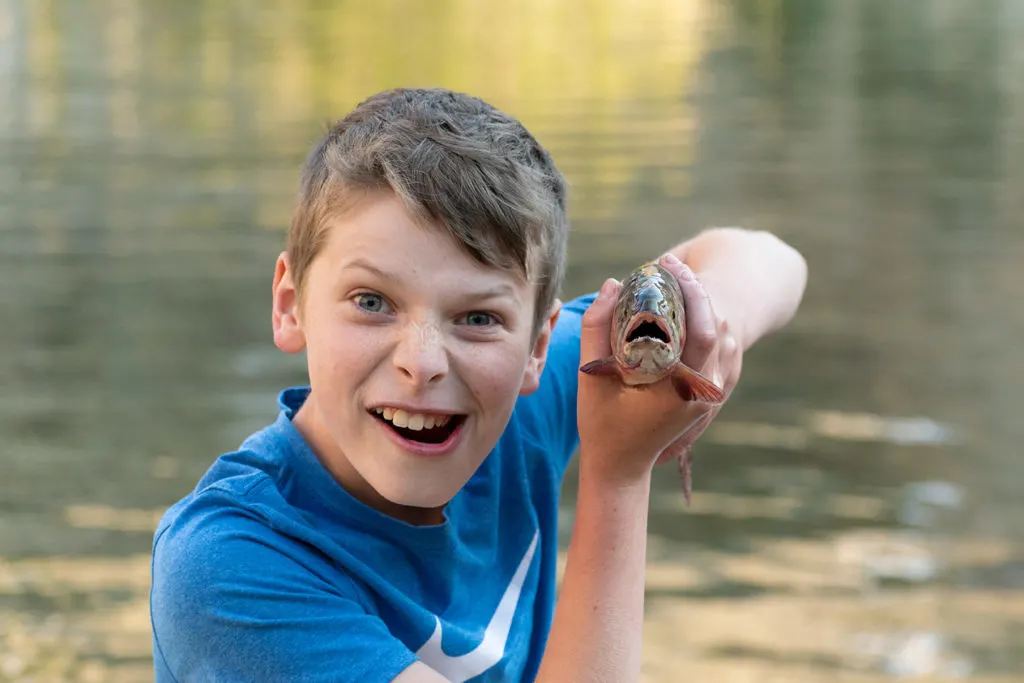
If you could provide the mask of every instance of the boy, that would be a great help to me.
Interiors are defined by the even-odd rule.
[[[334,127],[306,161],[286,251],[278,258],[273,285],[274,343],[286,353],[306,352],[310,387],[282,391],[278,420],[217,460],[192,493],[170,508],[155,533],[151,603],[156,681],[393,681],[405,683],[477,680],[634,681],[639,672],[647,511],[651,471],[659,453],[705,408],[682,403],[670,385],[632,392],[614,380],[578,374],[580,364],[609,354],[610,313],[619,283],[608,279],[599,293],[561,305],[556,298],[562,278],[568,229],[565,182],[546,152],[516,120],[475,98],[440,90],[395,90],[370,97]],[[739,378],[742,350],[792,317],[802,295],[806,270],[801,256],[769,234],[716,229],[683,244],[661,259],[683,287],[687,313],[684,361],[731,390]],[[557,511],[563,472],[578,444],[581,456],[577,511],[560,595],[556,599]]]

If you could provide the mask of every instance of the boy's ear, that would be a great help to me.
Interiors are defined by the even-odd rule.
[[[543,323],[539,331],[529,360],[526,369],[520,391],[520,395],[527,395],[536,391],[539,386],[541,376],[545,365],[552,332],[559,316],[562,304],[560,300],[556,300],[551,309],[550,313]]]
[[[273,294],[272,317],[274,344],[285,353],[300,353],[305,347],[305,340],[299,317],[299,299],[288,262],[287,253],[283,251],[277,258],[273,282]]]

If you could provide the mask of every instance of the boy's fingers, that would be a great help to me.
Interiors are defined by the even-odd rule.
[[[682,289],[685,310],[686,340],[682,355],[682,362],[695,369],[703,369],[717,342],[717,317],[714,312],[710,297],[693,272],[687,266],[682,266],[684,271],[679,283]]]
[[[603,285],[597,297],[584,314],[582,318],[581,341],[581,365],[591,361],[610,357],[612,353],[610,337],[612,317],[615,301],[621,286],[616,280],[609,278]]]
[[[682,280],[686,277],[686,273],[689,271],[688,266],[684,265],[673,253],[665,253],[660,259],[658,263],[676,277],[682,287]]]
[[[690,268],[684,264],[673,253],[667,253],[660,260],[661,265],[676,277],[683,293],[685,314],[686,338],[682,359],[684,363],[696,369],[703,368],[717,340],[716,317],[711,307],[710,298],[705,291]]]

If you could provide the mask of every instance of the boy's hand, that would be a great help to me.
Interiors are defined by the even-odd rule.
[[[609,483],[627,485],[641,481],[648,476],[654,464],[675,457],[690,447],[722,407],[696,402],[683,402],[669,380],[642,387],[627,387],[618,378],[594,376],[580,372],[579,377],[578,420],[581,448],[581,466]],[[723,387],[727,399],[739,377],[742,353],[724,322],[716,316],[710,298],[691,270],[672,255],[661,258],[662,265],[677,277],[684,296],[686,339],[682,355],[683,362]],[[613,309],[621,284],[611,279],[605,282],[598,297],[583,316],[581,338],[581,364],[612,355],[610,335]]]

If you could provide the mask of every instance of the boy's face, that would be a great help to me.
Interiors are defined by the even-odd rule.
[[[274,282],[274,342],[287,353],[306,350],[311,394],[293,421],[330,471],[348,491],[367,504],[412,523],[441,522],[440,509],[458,492],[492,449],[507,424],[517,397],[537,389],[557,308],[547,320],[535,343],[531,339],[535,290],[523,277],[487,267],[472,259],[440,230],[416,225],[398,198],[389,193],[366,203],[331,224],[327,241],[309,268],[300,306],[285,254],[279,257]]]

